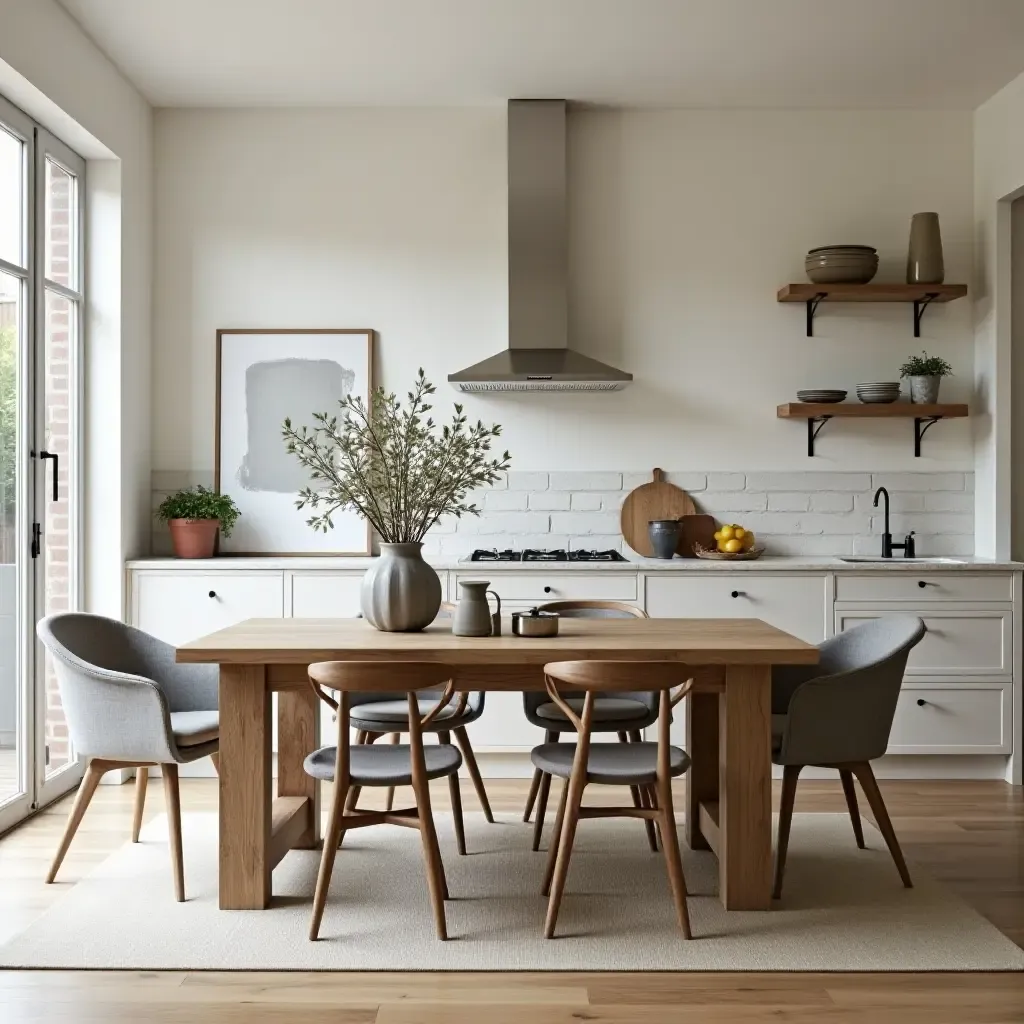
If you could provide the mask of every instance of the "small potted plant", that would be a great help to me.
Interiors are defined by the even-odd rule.
[[[228,537],[241,513],[231,497],[199,486],[193,489],[180,490],[168,496],[159,506],[156,516],[168,524],[176,556],[182,558],[212,558],[216,547],[218,530]]]
[[[953,373],[951,365],[940,357],[929,356],[924,350],[921,356],[911,356],[900,368],[901,378],[909,378],[911,402],[917,404],[933,404],[938,402],[941,379]]]
[[[325,532],[332,527],[333,512],[353,509],[369,522],[381,539],[381,556],[364,576],[361,595],[362,613],[372,626],[383,631],[416,631],[432,623],[439,609],[442,589],[436,571],[422,558],[422,541],[429,529],[445,516],[479,515],[481,510],[467,499],[473,489],[494,482],[509,465],[509,452],[496,459],[490,456],[491,441],[502,433],[500,425],[468,424],[461,405],[455,404],[451,423],[440,428],[428,414],[432,407],[426,399],[436,391],[421,369],[404,407],[393,394],[375,388],[369,409],[360,397],[348,396],[340,402],[341,418],[327,413],[314,414],[315,426],[295,428],[287,418],[282,431],[288,449],[309,472],[314,485],[298,492],[297,508],[308,507],[316,512],[307,522],[312,529]]]

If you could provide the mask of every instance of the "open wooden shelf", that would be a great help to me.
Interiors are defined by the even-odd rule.
[[[862,403],[858,402],[826,403],[784,403],[777,406],[777,417],[784,419],[807,419],[808,456],[814,456],[814,442],[823,425],[833,417],[866,418],[914,418],[915,457],[920,457],[921,440],[929,427],[943,418],[963,418],[969,416],[969,405],[958,403],[919,404],[902,401],[890,403]]]
[[[780,288],[777,294],[777,301],[781,303],[803,303],[806,307],[806,332],[808,337],[813,336],[813,319],[818,306],[822,302],[892,303],[896,302],[913,303],[913,313],[914,337],[920,337],[920,322],[925,309],[933,302],[946,303],[967,295],[968,287],[964,284],[834,284],[790,283]]]

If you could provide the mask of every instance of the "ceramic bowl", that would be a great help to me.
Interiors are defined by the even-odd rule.
[[[877,265],[873,264],[858,266],[805,266],[805,272],[810,282],[818,284],[844,283],[855,284],[865,284],[871,281],[877,272]]]
[[[841,251],[865,252],[866,253],[874,254],[878,251],[873,247],[860,245],[835,245],[833,246],[825,246],[813,248],[809,251],[809,255],[821,253]]]

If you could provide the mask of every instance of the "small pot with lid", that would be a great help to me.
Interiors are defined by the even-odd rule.
[[[558,613],[542,611],[535,607],[526,612],[514,612],[511,617],[513,634],[522,637],[552,637],[558,635],[559,617]]]

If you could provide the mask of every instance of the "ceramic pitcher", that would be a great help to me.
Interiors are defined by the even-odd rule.
[[[490,581],[460,581],[458,585],[461,589],[453,620],[452,631],[454,635],[472,637],[482,637],[500,634],[500,596],[490,588]],[[494,595],[497,605],[497,612],[492,616],[487,597],[488,594]],[[499,623],[496,630],[494,622]]]

